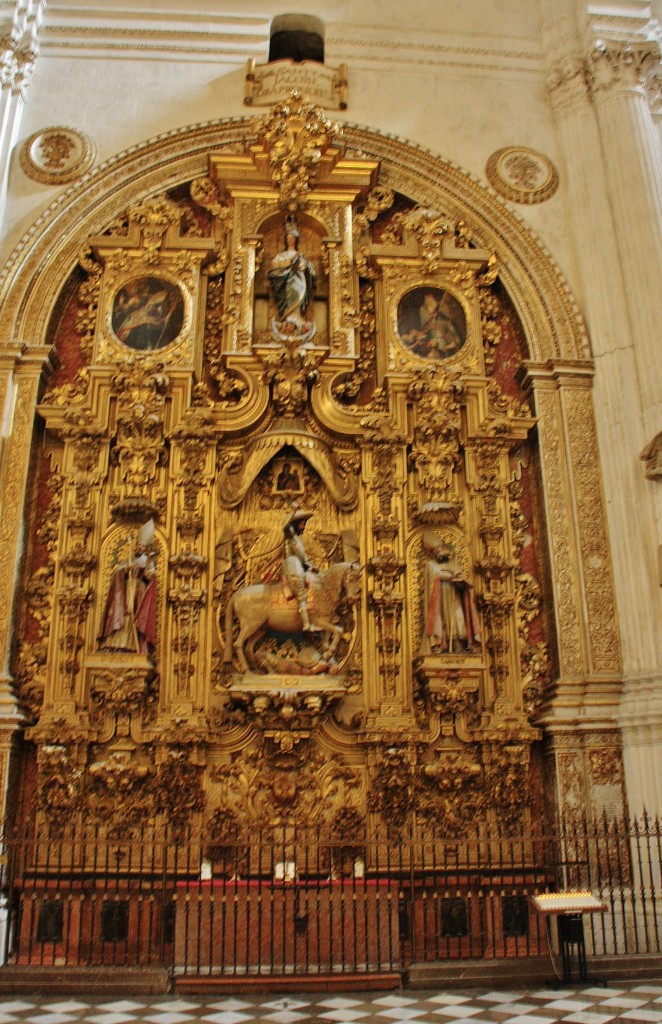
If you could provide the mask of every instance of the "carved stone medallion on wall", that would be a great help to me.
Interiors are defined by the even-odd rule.
[[[544,155],[525,147],[510,146],[498,150],[490,156],[486,166],[486,175],[493,188],[502,196],[514,202],[526,204],[536,204],[546,201],[556,192],[559,180],[557,171],[549,159]]]
[[[29,137],[20,149],[20,161],[22,168],[28,177],[43,184],[65,184],[81,177],[91,167],[96,155],[96,148],[92,139],[81,131],[61,126],[56,126],[38,131]]]

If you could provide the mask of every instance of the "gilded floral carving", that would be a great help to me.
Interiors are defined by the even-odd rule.
[[[157,767],[154,779],[154,790],[155,810],[163,815],[176,834],[181,834],[192,821],[193,817],[201,812],[205,805],[205,796],[202,785],[203,768],[189,759],[186,753],[180,751],[169,753]]]
[[[324,357],[320,354],[307,351],[302,347],[293,350],[284,347],[273,353],[264,353],[262,360],[264,367],[261,380],[271,388],[271,397],[276,413],[282,416],[298,416],[302,414],[309,398],[310,389],[318,379],[318,368]]]
[[[589,769],[592,782],[596,785],[622,785],[623,779],[623,767],[620,749],[612,747],[590,750],[588,756]]]
[[[410,385],[409,393],[412,400],[416,403],[417,421],[409,456],[410,464],[417,474],[420,493],[425,504],[446,506],[460,510],[461,504],[456,475],[461,463],[460,443],[461,403],[462,388],[459,382],[459,374],[448,375],[441,369],[430,369],[425,377],[419,378]]]
[[[157,265],[160,260],[160,250],[167,232],[173,228],[179,227],[182,217],[182,208],[164,197],[156,197],[130,207],[128,213],[130,224],[136,224],[141,230],[144,248],[144,262],[149,265]]]
[[[370,790],[368,798],[368,807],[373,811],[380,814],[390,831],[396,834],[402,829],[415,805],[416,778],[412,752],[404,746],[385,746],[380,749],[377,761],[370,770]]]
[[[307,102],[303,96],[295,91],[288,100],[276,105],[268,116],[255,120],[255,129],[268,150],[269,170],[273,184],[279,191],[280,202],[293,210],[304,202],[313,187],[322,156],[330,144],[341,131],[340,126],[327,118],[322,109]]]
[[[81,788],[82,772],[72,755],[68,746],[57,744],[44,744],[39,748],[38,761],[38,791],[39,807],[44,813],[47,827],[50,835],[59,835],[68,827],[74,827],[76,812],[81,808]]]
[[[49,477],[50,500],[36,537],[46,548],[48,561],[34,571],[25,588],[26,611],[36,624],[36,634],[21,640],[15,667],[15,676],[21,700],[36,719],[40,711],[47,683],[47,661],[49,632],[52,616],[54,594],[53,590],[55,575],[55,558],[62,506],[64,478],[60,473],[52,473]]]
[[[544,425],[541,438],[542,453],[547,476],[548,521],[550,525],[550,538],[555,575],[555,602],[559,624],[559,641],[562,673],[581,675],[583,667],[574,579],[572,568],[573,562],[570,540],[572,533],[567,522],[568,514],[565,498],[565,483],[563,471],[563,456],[559,445],[563,432],[555,394],[541,391],[538,396],[538,413],[540,422]]]
[[[119,838],[126,835],[127,831],[138,828],[142,830],[153,820],[154,808],[153,793],[154,769],[150,764],[138,763],[127,753],[116,753],[103,760],[92,763],[88,770],[88,787],[86,795],[86,810],[92,819],[102,825],[112,834],[117,834]]]
[[[580,538],[589,624],[589,635],[593,668],[598,671],[618,672],[620,668],[620,649],[617,626],[617,619],[611,572],[607,555],[608,547],[600,484],[594,468],[597,462],[597,447],[593,417],[587,409],[588,391],[574,390],[568,394],[568,429],[575,479],[575,498],[579,514]]]
[[[434,831],[447,835],[461,829],[465,830],[482,818],[487,803],[482,784],[482,769],[475,747],[460,751],[439,749],[434,761],[423,765],[421,770],[423,793],[420,803],[425,817]]]
[[[170,379],[163,371],[162,364],[148,360],[129,359],[115,373],[112,381],[113,391],[121,398],[117,415],[115,444],[112,453],[112,462],[117,468],[118,485],[113,494],[113,505],[117,516],[152,515],[158,507],[152,498],[153,488],[157,480],[157,472],[167,459],[167,452],[163,421],[165,396],[170,386]]]
[[[525,807],[522,802],[522,793],[528,792],[529,765],[529,746],[522,743],[505,743],[501,745],[493,745],[485,769],[485,783],[489,804],[495,809],[499,822],[509,828],[515,828],[523,822]]]

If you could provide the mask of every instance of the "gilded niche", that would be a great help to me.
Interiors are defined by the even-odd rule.
[[[40,405],[46,455],[35,483],[35,527],[30,534],[22,629],[15,670],[37,754],[36,808],[52,829],[87,815],[111,833],[122,822],[208,829],[210,849],[223,852],[232,835],[249,835],[256,825],[323,824],[340,871],[364,855],[370,836],[406,829],[415,818],[428,829],[459,829],[490,818],[515,829],[538,799],[530,767],[539,735],[534,718],[546,691],[549,640],[543,620],[545,570],[535,514],[535,421],[515,378],[526,349],[493,255],[462,221],[456,224],[380,183],[378,161],[342,150],[342,134],[319,110],[296,95],[258,122],[244,151],[212,151],[205,176],[134,204],[82,245],[80,261],[50,329],[61,363]]]

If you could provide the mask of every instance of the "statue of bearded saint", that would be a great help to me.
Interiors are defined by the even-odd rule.
[[[478,620],[471,583],[465,577],[454,551],[439,537],[433,534],[426,534],[423,545],[426,557],[424,573],[424,624],[420,655],[436,655],[470,653],[481,643]]]
[[[275,337],[280,340],[296,339],[302,341],[308,341],[315,335],[316,326],[312,319],[307,316],[312,305],[316,276],[315,266],[299,249],[299,232],[294,218],[288,218],[285,223],[285,233],[284,248],[274,256],[268,276],[272,296],[278,311],[278,317],[272,320],[272,331]]]
[[[151,520],[138,531],[135,548],[130,554],[128,559],[116,567],[111,578],[98,639],[100,650],[143,654],[149,656],[153,654],[156,642],[156,571],[152,543],[155,523]]]

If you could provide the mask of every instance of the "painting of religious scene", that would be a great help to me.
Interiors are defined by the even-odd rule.
[[[289,459],[285,459],[278,462],[276,466],[273,491],[277,494],[291,494],[296,495],[303,494],[304,490],[302,479],[302,467],[295,461]]]
[[[153,351],[163,348],[175,340],[181,331],[184,317],[184,304],[180,289],[174,284],[162,278],[151,276],[144,276],[126,283],[117,293],[113,301],[112,316],[112,328],[119,341],[137,351]]]
[[[466,317],[461,303],[449,292],[437,287],[431,286],[411,289],[399,301],[397,313],[398,331],[401,341],[410,351],[419,356],[430,359],[442,359],[452,356],[462,348],[466,339]]]

